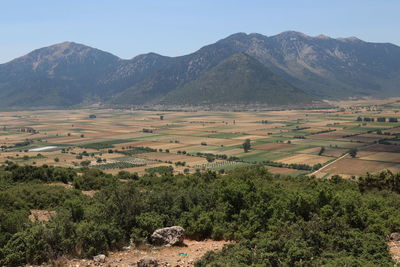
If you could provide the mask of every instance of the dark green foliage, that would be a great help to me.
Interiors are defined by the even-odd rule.
[[[310,171],[313,170],[317,170],[323,166],[319,163],[312,166],[306,164],[302,164],[294,163],[288,164],[280,162],[273,161],[269,160],[270,161],[262,161],[261,163],[267,166],[277,167],[282,168],[287,168],[301,170],[306,170]]]
[[[145,169],[145,171],[149,173],[150,174],[157,174],[155,173],[162,174],[172,174],[173,170],[174,170],[172,166],[160,166],[158,167],[154,167]]]
[[[112,140],[100,142],[89,143],[81,145],[79,146],[83,148],[98,149],[113,148],[114,146],[112,145],[117,144],[124,143],[129,141],[131,140],[117,139],[116,140]]]
[[[20,166],[13,164],[5,167],[5,171],[7,172],[7,177],[9,177],[12,181],[17,182],[25,182],[32,181],[36,180],[44,182],[54,182],[58,181],[60,182],[67,183],[72,181],[76,175],[76,171],[70,168],[55,167],[44,165],[42,167],[28,166]]]
[[[101,189],[101,188],[111,184],[115,180],[113,176],[112,175],[103,173],[101,170],[97,169],[91,169],[85,168],[87,169],[83,169],[82,175],[78,176],[74,179],[73,184],[76,189],[85,190],[96,190]]]
[[[86,167],[90,165],[91,163],[91,161],[89,160],[84,160],[86,161],[81,161],[80,164],[81,166]]]
[[[358,153],[357,148],[351,148],[348,153],[349,153],[349,155],[353,158],[355,158],[357,155],[357,151]]]
[[[382,172],[378,174],[371,174],[369,173],[359,179],[359,184],[360,190],[364,192],[366,190],[374,189],[383,190],[389,190],[398,193],[400,193],[400,173],[395,174],[388,170]]]
[[[125,171],[120,171],[117,176],[118,179],[129,179],[138,180],[139,178],[138,174],[136,173],[132,173]]]
[[[167,226],[180,225],[186,229],[188,237],[196,239],[210,238],[236,240],[235,244],[229,245],[220,253],[210,252],[197,262],[197,266],[393,266],[385,241],[385,235],[400,230],[400,202],[398,174],[385,172],[377,176],[366,175],[359,183],[342,179],[338,176],[330,180],[317,180],[305,177],[275,177],[260,166],[237,169],[224,175],[208,172],[174,176],[171,169],[154,169],[142,177],[131,176],[126,172],[120,172],[117,177],[130,180],[120,183],[116,178],[97,169],[81,169],[82,175],[74,176],[73,182],[77,189],[102,189],[92,198],[86,197],[76,190],[37,184],[14,182],[10,177],[11,171],[0,170],[0,264],[14,266],[27,263],[36,264],[65,255],[80,257],[88,257],[114,249],[119,249],[131,241],[138,244],[146,241],[155,229]],[[45,209],[56,210],[57,214],[53,220],[45,223],[27,223],[28,209]],[[19,181],[32,181],[27,178],[20,177]]]
[[[119,162],[115,162],[102,164],[97,165],[94,167],[102,170],[113,169],[120,169],[136,167],[143,166],[146,164],[137,164],[128,162],[120,161]]]
[[[249,151],[251,147],[251,143],[250,139],[246,139],[244,143],[242,145],[244,152],[247,153]]]
[[[157,150],[149,147],[140,147],[128,146],[128,150],[117,151],[120,153],[128,156],[132,156],[132,155],[145,153],[152,152],[157,152]]]

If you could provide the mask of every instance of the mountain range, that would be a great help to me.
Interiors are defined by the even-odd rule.
[[[323,99],[341,99],[351,97],[373,96],[380,97],[400,95],[400,47],[389,43],[372,43],[363,41],[353,37],[336,39],[321,35],[313,37],[298,32],[288,31],[270,37],[259,34],[238,33],[206,46],[191,54],[177,57],[169,57],[151,53],[137,56],[129,60],[122,59],[109,53],[77,43],[66,42],[35,50],[28,54],[4,64],[0,64],[0,107],[63,107],[81,104],[101,103],[116,105],[145,105],[155,104],[178,105],[239,104],[259,103],[272,106],[310,103]]]

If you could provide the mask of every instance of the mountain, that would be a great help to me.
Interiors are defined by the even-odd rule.
[[[70,42],[63,43],[36,50],[23,57],[14,60],[6,64],[0,65],[0,106],[66,106],[82,102],[87,98],[96,96],[97,84],[100,79],[116,68],[119,63],[119,58],[108,53],[82,45]]]
[[[267,84],[269,78],[272,78],[265,73],[274,74],[272,79],[284,88],[281,92],[287,95],[287,88],[297,88],[296,97],[313,98],[304,94],[319,98],[339,99],[355,96],[398,96],[400,83],[400,47],[388,43],[368,43],[353,37],[350,38],[332,38],[322,35],[314,37],[291,31],[268,37],[260,34],[236,33],[211,45],[205,46],[192,54],[178,57],[166,57],[154,53],[140,55],[128,60],[120,59],[112,54],[80,44],[66,42],[35,50],[27,55],[4,64],[0,64],[0,107],[71,106],[71,105],[103,102],[116,105],[176,103],[175,99],[188,99],[187,94],[200,92],[206,83],[208,92],[213,88],[219,91],[221,87],[227,89],[221,79],[224,71],[234,73],[244,78],[241,91],[255,90],[256,86],[251,86],[250,78],[244,75],[248,71],[253,74],[254,83]],[[259,91],[267,94],[250,101],[263,99],[267,103],[269,90]],[[256,74],[256,69],[269,77],[267,80],[263,81]],[[232,104],[243,101],[243,97],[229,100]],[[226,65],[235,63],[237,68],[234,71]],[[199,99],[199,102],[213,102],[214,99]],[[219,94],[220,101],[226,101],[223,92]],[[212,77],[215,84],[212,85],[206,79]],[[235,78],[226,80],[226,84],[232,83]],[[260,66],[261,63],[265,68],[262,71]],[[236,73],[243,69],[244,73]],[[188,100],[188,103],[197,104]],[[246,58],[243,53],[251,58]]]
[[[237,53],[224,60],[216,66],[195,80],[188,83],[181,87],[170,92],[162,99],[161,103],[168,104],[187,104],[191,105],[196,104],[216,104],[220,103],[231,104],[239,103],[244,104],[255,103],[259,103],[271,105],[284,105],[296,103],[311,103],[313,98],[291,85],[283,79],[275,74],[258,61],[244,53]]]
[[[354,37],[336,39],[324,36],[311,37],[301,33],[289,31],[271,37],[267,37],[256,34],[248,36],[252,41],[246,52],[276,72],[281,74],[298,87],[314,95],[331,98],[368,95],[383,96],[387,94],[394,95],[399,95],[400,67],[400,47],[390,44],[364,42]]]
[[[111,102],[115,104],[130,104],[157,103],[169,92],[182,86],[187,83],[196,79],[201,75],[217,65],[223,60],[236,53],[243,51],[244,49],[241,44],[237,44],[234,42],[222,40],[214,44],[206,46],[191,54],[179,57],[171,58],[171,61],[164,67],[159,69],[150,75],[133,85],[114,97]],[[229,36],[226,40],[230,40]]]
[[[164,66],[169,58],[152,53],[138,56],[130,60],[123,60],[109,53],[83,45],[71,42],[66,42],[39,49],[5,64],[0,64],[0,107],[49,106],[55,107],[75,105],[81,103],[99,101],[104,99],[135,83],[151,73]]]

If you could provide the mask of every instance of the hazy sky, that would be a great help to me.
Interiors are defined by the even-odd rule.
[[[300,31],[312,36],[322,34],[337,37],[356,36],[364,40],[374,42],[389,42],[400,45],[400,0],[223,0],[18,0],[0,0],[0,63],[6,62],[14,58],[25,54],[37,48],[65,41],[73,41],[95,47],[112,53],[123,58],[131,58],[141,53],[154,52],[170,56],[183,55],[194,51],[202,46],[216,41],[236,32],[255,32],[267,35],[274,35],[286,30]]]

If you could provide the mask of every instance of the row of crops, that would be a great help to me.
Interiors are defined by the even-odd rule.
[[[220,167],[225,166],[229,166],[238,164],[241,162],[229,161],[214,161],[216,162],[209,163],[199,164],[191,166],[192,167],[196,169],[208,169]]]
[[[142,158],[128,157],[117,157],[119,158],[114,158],[115,161],[130,162],[128,163],[139,164],[147,164],[156,162],[155,160],[151,160]]]
[[[110,140],[99,142],[90,143],[79,145],[79,147],[90,149],[102,149],[115,147],[112,145],[124,143],[132,141],[133,140],[127,139],[117,139],[115,140]]]
[[[130,168],[144,166],[147,164],[140,164],[128,162],[122,161],[117,161],[115,162],[110,162],[108,163],[95,165],[94,167],[102,170],[115,169],[121,169]]]

